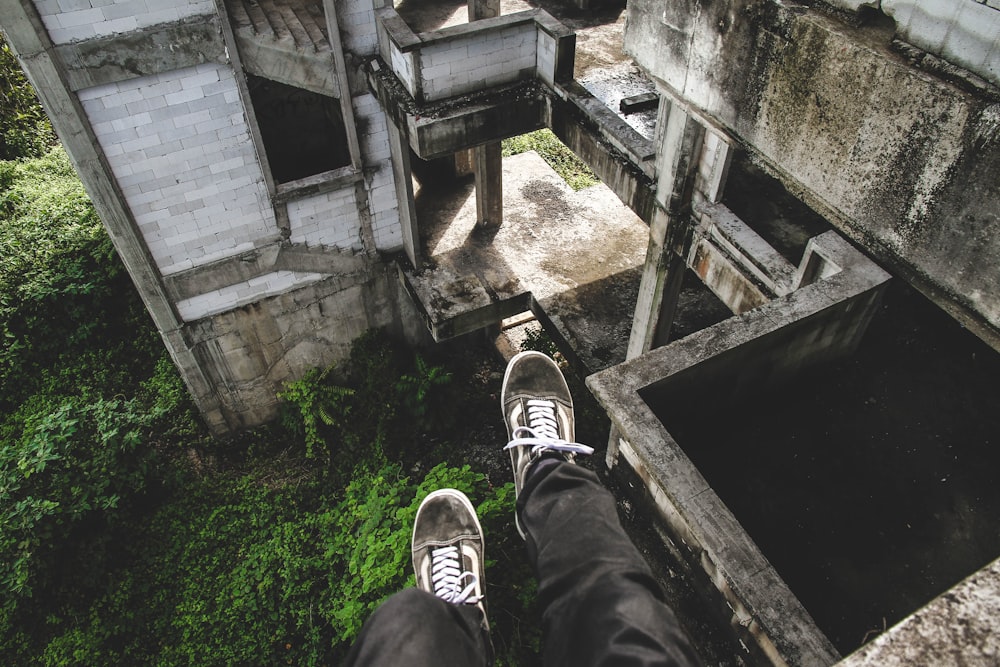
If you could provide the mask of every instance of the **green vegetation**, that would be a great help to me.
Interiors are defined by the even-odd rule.
[[[420,501],[433,488],[452,486],[467,492],[478,507],[488,544],[487,592],[500,662],[537,661],[539,621],[532,607],[534,585],[513,525],[513,490],[508,471],[491,482],[480,462],[469,462],[469,443],[495,435],[455,416],[481,415],[495,423],[495,372],[453,349],[445,360],[429,352],[417,357],[377,331],[357,340],[350,359],[336,368],[314,371],[285,388],[286,412],[280,423],[221,442],[209,438],[198,420],[183,385],[60,146],[0,163],[0,649],[10,665],[335,664],[345,653],[362,622],[382,599],[412,582],[409,561],[410,524]],[[44,143],[29,113],[12,135]],[[19,99],[6,95],[0,102],[4,119]],[[0,62],[4,83],[12,80],[10,59]]]
[[[518,154],[532,150],[536,151],[569,186],[575,191],[597,184],[599,180],[586,164],[570,150],[548,129],[542,129],[530,133],[507,139],[502,142],[502,153],[504,157]]]
[[[0,37],[0,116],[0,160],[7,160],[41,156],[56,143],[56,137],[32,88],[18,65],[16,57],[4,40]]]

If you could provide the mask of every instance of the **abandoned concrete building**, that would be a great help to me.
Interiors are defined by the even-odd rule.
[[[582,375],[612,421],[606,464],[641,487],[666,546],[678,550],[723,616],[743,662],[754,664],[849,665],[942,664],[994,664],[1000,654],[1000,560],[980,569],[864,646],[835,647],[651,408],[651,398],[738,397],[855,350],[891,277],[913,286],[996,351],[1000,341],[1000,0],[634,0],[603,14],[587,0],[544,7],[521,0],[473,0],[463,3],[366,0],[0,0],[0,26],[34,85],[206,422],[217,434],[261,423],[275,416],[281,383],[344,358],[357,335],[384,326],[415,344],[497,329],[512,318],[537,317]],[[589,165],[604,184],[575,194],[529,154],[501,159],[500,140],[546,127]],[[683,324],[683,277],[696,275],[725,311],[708,326]],[[746,205],[747,195],[780,198],[793,233],[768,227],[776,216]],[[472,174],[461,198],[425,187],[443,174]],[[614,63],[587,51],[603,39],[613,41]]]

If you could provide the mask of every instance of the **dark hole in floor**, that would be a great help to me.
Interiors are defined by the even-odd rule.
[[[762,390],[731,404],[712,403],[710,386],[692,395],[651,391],[646,398],[665,425],[842,654],[856,649],[874,631],[892,625],[1000,554],[1000,486],[995,482],[1000,460],[1000,355],[904,284],[893,283],[858,352],[852,358],[815,369],[783,387]]]

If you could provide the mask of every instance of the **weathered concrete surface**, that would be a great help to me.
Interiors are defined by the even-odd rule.
[[[415,344],[428,339],[426,332],[406,324],[419,321],[388,264],[371,261],[357,267],[354,272],[331,275],[320,282],[191,323],[182,331],[187,343],[214,386],[226,386],[226,392],[218,392],[221,412],[226,428],[233,430],[261,424],[277,416],[279,403],[275,395],[290,378],[300,377],[311,368],[324,367],[347,358],[353,340],[372,328],[384,327]]]
[[[1000,347],[1000,189],[1000,100],[994,88],[966,89],[918,70],[890,48],[891,33],[874,28],[854,28],[804,6],[771,0],[686,1],[666,4],[649,0],[633,0],[625,33],[625,50],[663,86],[734,135],[763,164],[832,223],[952,313],[993,346]]]
[[[442,104],[418,106],[381,59],[366,62],[365,68],[371,89],[408,144],[419,157],[428,160],[448,156],[467,148],[536,130],[543,126],[543,96],[537,83],[533,81],[524,82]]]
[[[901,667],[913,665],[961,665],[965,667],[991,667],[1000,663],[1000,635],[997,631],[997,620],[1000,616],[1000,560],[996,560],[960,583],[839,663],[840,667]]]
[[[889,276],[865,258],[832,231],[814,240],[826,258],[840,269],[828,277],[719,324],[589,377],[586,382],[613,421],[613,433],[607,456],[612,469],[623,463],[642,480],[672,539],[684,551],[695,576],[713,584],[721,607],[731,610],[731,628],[756,661],[778,664],[827,665],[837,660],[837,652],[645,402],[642,392],[655,386],[659,391],[688,392],[692,387],[708,388],[713,396],[739,396],[741,392],[755,392],[814,363],[848,353],[855,348],[877,304],[881,287]]]
[[[177,70],[209,62],[223,64],[227,62],[224,46],[218,36],[220,29],[217,15],[210,15],[186,19],[177,23],[154,26],[130,33],[59,45],[54,50],[65,68],[69,85],[73,91],[98,85],[117,82],[167,71]]]
[[[406,281],[422,303],[431,328],[442,338],[498,323],[500,318],[530,309],[553,325],[553,331],[568,343],[585,370],[593,371],[623,360],[647,234],[646,226],[601,184],[575,193],[534,152],[503,159],[505,223],[497,230],[476,229],[472,184],[467,181],[455,189],[417,192],[416,206],[427,264],[419,273],[407,272]]]

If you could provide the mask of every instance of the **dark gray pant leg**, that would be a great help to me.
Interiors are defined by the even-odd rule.
[[[410,587],[394,595],[381,604],[363,626],[344,664],[348,666],[393,666],[397,665],[437,667],[444,665],[462,667],[479,667],[492,664],[492,647],[479,609],[472,605],[457,605],[446,602],[422,590]]]
[[[700,663],[645,562],[620,525],[613,498],[591,471],[562,461],[542,459],[530,474],[518,499],[519,520],[526,533],[529,559],[534,564],[539,584],[538,598],[543,620],[544,662],[551,667],[571,665],[664,666],[696,665]]]

